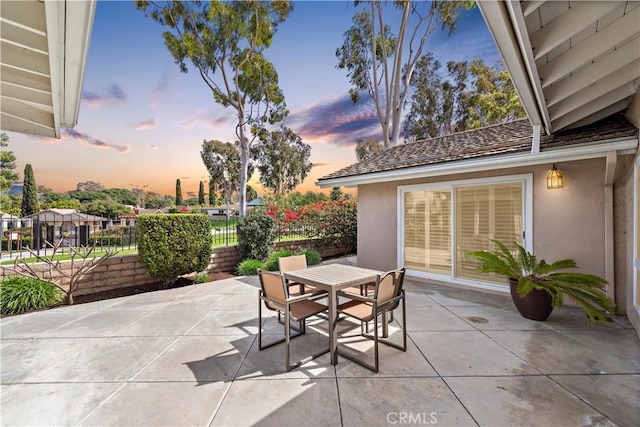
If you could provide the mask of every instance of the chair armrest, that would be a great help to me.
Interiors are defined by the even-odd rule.
[[[337,294],[339,296],[355,300],[362,301],[360,302],[374,303],[376,299],[368,297],[350,293],[346,292],[338,291]]]
[[[307,293],[305,294],[299,295],[287,298],[287,302],[290,302],[288,303],[296,302],[304,300],[313,300],[323,298],[327,296],[323,295],[319,295],[311,293]]]

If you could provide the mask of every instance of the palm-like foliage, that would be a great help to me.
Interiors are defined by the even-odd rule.
[[[582,306],[591,321],[608,321],[607,317],[601,310],[612,313],[615,309],[615,304],[603,291],[607,281],[601,277],[584,273],[559,271],[578,267],[572,259],[564,259],[548,264],[543,260],[538,261],[536,257],[516,242],[517,257],[502,243],[496,240],[490,240],[499,248],[494,251],[479,251],[466,253],[468,257],[481,261],[478,271],[486,273],[495,273],[518,281],[517,292],[523,298],[535,289],[543,290],[550,294],[553,307],[562,306],[565,295],[572,298]]]

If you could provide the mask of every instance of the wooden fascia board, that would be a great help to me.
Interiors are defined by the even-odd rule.
[[[84,78],[96,6],[96,0],[88,1],[67,1],[65,30],[66,38],[64,59],[65,63],[64,86],[65,86],[61,124],[66,127],[72,127],[77,124]]]
[[[529,77],[509,15],[503,2],[493,1],[481,1],[477,3],[485,21],[514,85],[529,119],[532,125],[542,124],[542,119]]]

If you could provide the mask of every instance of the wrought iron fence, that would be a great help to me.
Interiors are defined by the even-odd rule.
[[[58,253],[65,253],[67,247],[91,247],[95,245],[98,248],[110,246],[115,246],[121,249],[136,249],[136,229],[135,218],[114,218],[78,213],[58,214],[46,212],[23,218],[13,217],[9,219],[3,217],[0,227],[1,245],[0,249],[2,258],[10,258],[30,256],[29,248],[39,255],[45,255],[52,250],[53,245],[58,246]]]
[[[0,234],[1,238],[0,257],[4,259],[30,256],[29,248],[41,256],[51,252],[53,245],[59,245],[58,253],[64,254],[69,246],[77,247],[93,247],[99,248],[116,246],[122,250],[133,250],[137,249],[136,234],[136,218],[113,218],[79,213],[57,214],[47,212],[24,218],[13,217],[9,219],[3,218],[0,224]],[[212,246],[233,246],[237,244],[237,216],[226,219],[212,220],[211,224]],[[317,234],[317,228],[306,225],[281,224],[276,226],[276,241],[314,238]]]

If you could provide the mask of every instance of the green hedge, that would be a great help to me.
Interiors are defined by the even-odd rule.
[[[155,215],[141,215],[138,220],[137,234],[138,250],[140,260],[151,276],[163,279],[168,283],[182,275],[205,270],[210,261],[212,239],[209,222],[205,215],[183,214],[168,215],[159,214]]]

